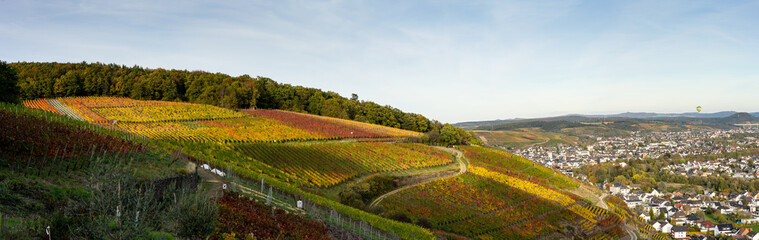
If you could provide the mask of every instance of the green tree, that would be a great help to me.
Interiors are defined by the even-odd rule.
[[[330,98],[323,103],[321,111],[320,111],[323,116],[327,116],[332,117],[345,119],[349,118],[347,113],[343,108],[340,102],[341,101],[336,98]]]
[[[57,79],[54,86],[56,96],[76,96],[80,94],[82,87],[83,76],[81,72],[71,71]]]
[[[308,99],[308,112],[312,114],[320,115],[325,100],[324,96],[320,93],[317,93],[313,95]]]
[[[449,146],[452,145],[459,143],[461,139],[461,136],[459,132],[456,128],[449,124],[445,124],[440,131],[440,142],[445,145]]]
[[[422,115],[418,114],[415,114],[415,117],[417,129],[420,132],[427,132],[429,129],[430,123],[429,119],[428,119]]]
[[[20,89],[18,85],[18,78],[16,73],[14,69],[4,61],[0,61],[0,101],[4,102],[13,103],[19,103],[19,97]]]

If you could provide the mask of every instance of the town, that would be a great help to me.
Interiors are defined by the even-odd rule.
[[[648,158],[657,158],[667,154],[671,155],[678,154],[682,156],[708,154],[716,154],[739,151],[749,146],[759,146],[759,138],[747,136],[741,138],[735,137],[759,132],[759,129],[739,128],[728,130],[697,130],[677,132],[633,132],[629,137],[593,137],[596,141],[586,146],[572,146],[564,144],[559,144],[552,146],[545,146],[535,145],[517,150],[513,153],[532,160],[545,166],[559,170],[567,175],[574,176],[573,169],[588,165],[599,164],[619,160],[636,160]],[[714,159],[710,161],[698,163],[690,162],[671,166],[662,170],[669,171],[674,174],[706,176],[717,173],[726,173],[736,177],[754,178],[759,169],[753,165],[759,156],[750,156],[739,159]]]
[[[727,236],[733,239],[750,239],[759,240],[759,232],[752,230],[759,222],[759,193],[716,191],[710,189],[699,192],[678,190],[666,193],[656,189],[644,191],[639,184],[606,183],[598,184],[599,188],[619,198],[655,231],[676,239],[713,239],[717,236]],[[608,162],[625,167],[631,160],[652,159],[667,155],[678,155],[683,156],[727,153],[740,151],[750,147],[759,146],[759,139],[753,137],[759,130],[747,128],[725,130],[696,130],[677,132],[634,132],[628,137],[600,137],[590,136],[596,141],[584,146],[573,146],[562,144],[551,146],[532,145],[514,152],[546,166],[587,181],[586,176],[579,174],[575,176],[573,170],[586,165],[602,164]],[[757,178],[759,173],[758,156],[752,155],[733,158],[718,158],[701,161],[692,160],[666,166],[660,170],[672,174],[690,176],[700,176],[723,175],[750,179]]]
[[[759,226],[759,194],[747,192],[739,193],[716,192],[707,190],[702,193],[676,191],[665,194],[653,189],[649,191],[641,191],[638,184],[623,185],[618,183],[604,185],[605,190],[624,201],[630,209],[634,209],[641,220],[645,221],[655,230],[676,239],[715,239],[710,236],[728,236],[734,239],[750,239],[755,240],[759,239],[759,233],[748,227]],[[724,223],[731,220],[735,223]]]

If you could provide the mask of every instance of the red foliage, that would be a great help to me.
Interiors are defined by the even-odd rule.
[[[272,211],[272,207],[266,205],[236,193],[227,193],[219,201],[219,220],[216,232],[211,237],[211,239],[221,239],[221,234],[234,232],[236,236],[249,236],[252,232],[257,239],[330,239],[327,227],[313,220],[306,219],[298,215],[286,213],[284,210],[278,209]]]
[[[256,116],[262,116],[276,119],[289,126],[307,130],[316,133],[337,138],[368,138],[394,136],[392,133],[384,133],[388,129],[381,126],[377,126],[373,129],[368,127],[368,123],[366,128],[358,125],[350,125],[345,123],[347,120],[329,118],[293,112],[273,110],[244,110],[243,112]]]
[[[98,133],[96,131],[61,123],[48,121],[34,116],[23,114],[18,114],[5,110],[0,110],[0,131],[2,135],[0,139],[0,153],[7,156],[13,156],[20,160],[25,160],[29,157],[40,158],[46,156],[49,160],[57,153],[57,158],[70,157],[76,157],[87,155],[96,147],[98,152],[103,151],[111,152],[142,151],[142,146],[114,137]]]

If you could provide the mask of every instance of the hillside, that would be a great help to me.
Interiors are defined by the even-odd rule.
[[[700,122],[706,122],[718,124],[735,124],[732,122],[723,120],[729,119],[736,114],[747,116],[759,117],[759,112],[747,113],[741,113],[733,111],[724,111],[713,113],[681,113],[677,114],[673,113],[625,113],[605,115],[570,115],[553,117],[529,119],[511,119],[505,120],[473,121],[463,122],[452,124],[455,126],[467,129],[479,129],[483,130],[490,129],[499,128],[513,124],[520,123],[525,124],[529,122],[590,122],[613,121],[622,121],[626,120],[633,121],[649,122],[656,121],[677,121]]]
[[[591,132],[597,133],[590,135],[609,136],[616,134],[623,134],[630,131],[679,131],[691,128],[712,128],[727,129],[737,127],[733,125],[750,122],[759,122],[759,118],[753,116],[747,113],[735,113],[726,117],[700,118],[679,117],[645,118],[612,118],[594,119],[582,117],[572,117],[574,120],[565,120],[564,118],[529,120],[523,120],[495,125],[483,126],[476,127],[475,130],[492,131],[503,131],[524,130],[559,133],[580,133],[595,129]]]
[[[130,67],[114,64],[92,63],[51,63],[20,62],[8,64],[16,71],[21,100],[30,100],[44,98],[91,96],[127,97],[138,100],[156,100],[205,104],[232,109],[276,109],[314,114],[375,124],[419,132],[427,132],[432,129],[432,121],[420,114],[406,113],[396,108],[358,99],[358,95],[353,94],[350,99],[343,97],[336,93],[313,88],[280,83],[266,77],[252,77],[245,75],[234,77],[226,74],[198,71],[155,69],[148,69],[137,66]]]
[[[608,220],[610,215],[570,192],[579,186],[574,180],[520,157],[503,152],[479,147],[460,146],[457,150],[443,150],[414,142],[422,135],[414,132],[334,118],[277,110],[250,110],[236,111],[200,104],[138,100],[108,97],[76,97],[72,98],[40,99],[26,101],[25,105],[97,124],[110,131],[125,132],[134,138],[155,141],[152,145],[168,152],[178,148],[200,164],[204,162],[225,171],[224,182],[229,182],[245,195],[297,213],[296,200],[306,200],[311,207],[305,209],[311,217],[326,219],[333,225],[362,236],[396,236],[413,239],[432,237],[432,232],[417,226],[430,227],[442,234],[453,234],[475,238],[529,238],[541,236],[568,238],[575,236],[616,237],[622,234],[618,230],[622,220]],[[423,202],[428,200],[406,197],[410,194],[433,194],[429,189],[449,189],[442,192],[461,192],[461,195],[448,194],[451,199],[435,197],[429,198],[452,203],[451,212],[435,210],[443,216],[425,215],[426,211],[443,206]],[[465,191],[481,192],[484,199],[473,202],[456,198],[473,195]],[[469,168],[462,175],[447,175],[459,169],[459,161],[468,161]],[[365,222],[374,229],[368,232],[352,227],[352,221]],[[370,200],[384,194],[380,207],[368,207]],[[485,208],[472,207],[486,201],[496,204]],[[530,225],[535,231],[511,231]],[[393,188],[408,187],[396,193],[389,193]],[[533,203],[530,209],[523,208],[527,202]],[[341,220],[331,218],[338,213]],[[363,211],[371,211],[381,216],[373,215]],[[460,152],[457,158],[451,152]],[[333,209],[334,213],[323,209]]]
[[[520,157],[496,150],[472,146],[460,146],[469,164],[469,171],[462,175],[444,180],[424,184],[388,198],[381,204],[386,211],[383,215],[397,219],[403,219],[462,236],[480,239],[532,239],[536,238],[557,239],[571,239],[572,237],[606,239],[614,239],[623,236],[621,228],[622,219],[617,216],[582,199],[566,190],[579,188],[579,184],[570,178],[557,173]]]

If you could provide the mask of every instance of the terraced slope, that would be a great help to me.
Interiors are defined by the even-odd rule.
[[[621,219],[605,210],[594,206],[570,193],[547,186],[545,181],[531,181],[530,178],[541,180],[540,176],[547,176],[547,174],[538,174],[530,175],[521,173],[509,175],[515,169],[530,169],[534,168],[519,158],[508,158],[497,160],[482,157],[487,155],[504,156],[478,147],[464,147],[468,159],[471,164],[467,173],[454,178],[432,182],[413,187],[386,198],[381,204],[387,211],[383,214],[389,217],[408,216],[412,222],[425,223],[436,229],[478,239],[524,239],[545,238],[549,239],[569,237],[575,233],[565,236],[558,233],[566,233],[572,229],[579,229],[579,235],[585,238],[610,239],[620,237],[623,233],[620,227],[622,223]],[[490,169],[500,169],[502,172]]]
[[[371,124],[299,113],[275,110],[247,110],[239,112],[207,105],[187,103],[156,101],[143,101],[126,98],[108,97],[69,97],[56,99],[39,99],[26,101],[25,106],[64,114],[76,119],[84,120],[152,138],[196,142],[268,142],[326,140],[350,138],[370,138],[419,136],[419,133]]]
[[[64,114],[76,119],[84,120],[152,138],[180,141],[201,142],[234,142],[238,143],[325,140],[331,140],[349,138],[370,138],[419,136],[419,133],[371,124],[333,118],[276,110],[247,110],[239,112],[207,105],[186,103],[157,101],[143,101],[126,98],[108,97],[68,97],[56,99],[41,99],[26,101],[26,106]]]
[[[572,178],[542,166],[520,156],[498,150],[476,146],[456,146],[460,149],[465,152],[467,159],[474,165],[482,167],[488,170],[510,175],[519,176],[520,178],[527,179],[540,184],[562,189],[571,189],[576,188],[580,185],[575,182]]]
[[[354,177],[364,174],[402,170],[446,165],[452,163],[453,159],[450,153],[426,145],[405,143],[376,143],[372,142],[352,143],[337,143],[283,144],[253,144],[236,146],[237,150],[245,155],[279,170],[285,175],[302,180],[318,187],[329,187]]]

